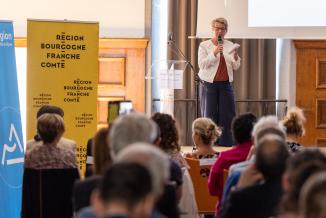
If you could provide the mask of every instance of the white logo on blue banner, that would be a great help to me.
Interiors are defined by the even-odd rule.
[[[22,193],[22,185],[24,154],[20,111],[19,106],[19,100],[17,78],[15,55],[13,24],[9,21],[0,21],[0,102],[0,197],[0,218],[16,218],[20,217],[20,213]]]

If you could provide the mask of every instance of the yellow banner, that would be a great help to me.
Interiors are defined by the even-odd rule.
[[[44,105],[53,105],[61,107],[64,111],[64,117],[66,128],[64,136],[77,142],[77,158],[80,167],[85,173],[86,153],[86,142],[95,134],[97,127],[97,99],[98,67],[98,58],[99,24],[88,22],[53,21],[35,20],[28,20],[27,29],[27,137],[28,140],[32,139],[36,133],[36,114],[40,107]]]

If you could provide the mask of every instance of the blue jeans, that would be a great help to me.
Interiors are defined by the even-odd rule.
[[[216,124],[222,128],[222,135],[218,141],[218,144],[224,146],[232,146],[234,143],[231,131],[231,124],[232,120],[235,116],[235,105],[234,94],[233,89],[230,82],[226,81],[209,83],[210,82],[201,81],[199,91],[200,96],[201,116],[211,118]]]

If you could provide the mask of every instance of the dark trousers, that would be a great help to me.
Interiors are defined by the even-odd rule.
[[[225,146],[231,146],[234,144],[232,135],[231,130],[231,122],[235,115],[235,105],[234,94],[233,89],[229,81],[223,82],[216,82],[210,83],[203,81],[201,81],[199,89],[201,112],[201,116],[211,118],[216,124],[222,128],[222,135],[218,141],[218,144]]]

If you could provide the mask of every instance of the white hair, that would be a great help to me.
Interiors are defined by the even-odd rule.
[[[258,144],[258,142],[264,135],[269,133],[276,134],[280,137],[285,141],[286,139],[286,131],[284,125],[280,122],[278,120],[276,116],[268,115],[270,116],[267,116],[261,117],[255,125],[253,129],[252,134],[254,141],[254,145],[257,146]]]
[[[111,153],[113,157],[115,156],[123,149],[127,146],[133,143],[138,142],[154,143],[158,133],[156,124],[151,120],[144,114],[140,113],[133,113],[118,117],[113,123],[109,135],[109,145],[111,149]]]
[[[166,154],[158,148],[153,145],[145,143],[139,142],[130,145],[124,149],[117,155],[116,160],[118,162],[135,162],[144,165],[149,171],[151,175],[153,187],[152,188],[153,192],[156,196],[160,196],[163,192],[164,185],[169,181],[170,175],[170,170],[169,172],[170,165],[170,161],[168,155]]]

